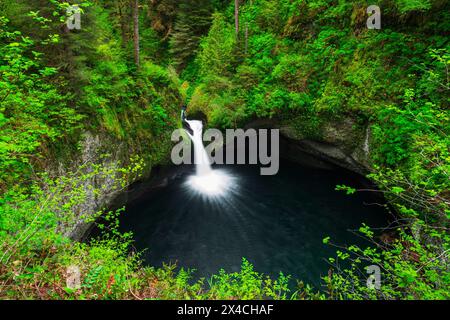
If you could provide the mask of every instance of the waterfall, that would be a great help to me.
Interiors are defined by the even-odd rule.
[[[193,142],[194,146],[194,162],[196,165],[197,176],[204,176],[212,173],[211,162],[208,156],[204,147],[202,137],[203,133],[202,128],[203,130],[202,122],[197,120],[185,120],[190,126],[194,135],[188,134]]]
[[[366,157],[368,157],[369,156],[370,148],[369,140],[370,136],[370,125],[368,125],[366,130],[365,141],[364,139],[363,150]]]
[[[193,143],[194,147],[194,162],[196,166],[196,174],[189,177],[187,181],[187,184],[190,189],[203,196],[212,197],[221,197],[227,194],[227,193],[234,185],[234,177],[230,176],[223,170],[213,170],[211,166],[211,161],[207,153],[203,144],[203,126],[201,121],[195,120],[184,120],[188,123],[192,130],[192,135],[188,132],[187,132]]]

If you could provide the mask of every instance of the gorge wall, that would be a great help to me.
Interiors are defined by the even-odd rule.
[[[310,164],[314,164],[315,166],[326,167],[332,164],[339,166],[361,175],[367,174],[371,169],[370,150],[371,152],[371,132],[369,124],[363,126],[357,123],[354,119],[348,117],[332,121],[325,121],[321,124],[320,129],[312,139],[311,135],[306,135],[299,130],[291,122],[266,119],[259,119],[248,124],[245,128],[276,128],[280,129],[280,133],[284,140],[281,144],[281,151],[283,155],[296,162],[302,163],[306,161]]]

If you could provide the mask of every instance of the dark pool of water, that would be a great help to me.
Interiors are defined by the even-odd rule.
[[[335,256],[336,249],[323,244],[322,239],[328,236],[335,242],[341,244],[361,243],[361,239],[350,231],[358,229],[363,222],[374,227],[383,227],[387,225],[387,214],[383,208],[373,203],[381,203],[368,193],[349,196],[334,189],[337,184],[358,185],[359,181],[349,172],[342,170],[326,170],[303,167],[283,160],[277,176],[260,176],[258,166],[227,166],[222,169],[236,177],[237,189],[222,200],[209,200],[192,193],[184,183],[189,175],[194,173],[193,168],[179,175],[166,186],[140,195],[138,199],[129,204],[121,219],[122,231],[133,231],[135,240],[135,247],[139,250],[146,249],[143,257],[148,264],[159,267],[164,262],[176,262],[180,266],[197,269],[196,275],[207,277],[223,268],[228,272],[240,271],[242,257],[246,258],[254,265],[255,270],[275,277],[280,271],[315,285],[319,285],[320,277],[327,274],[329,266],[325,258]]]

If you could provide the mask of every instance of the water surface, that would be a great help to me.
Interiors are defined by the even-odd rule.
[[[135,247],[140,250],[146,249],[143,257],[148,264],[161,267],[162,263],[177,262],[179,266],[196,269],[198,277],[208,277],[222,268],[229,272],[239,271],[243,256],[254,265],[256,271],[275,276],[281,271],[315,285],[319,283],[320,277],[327,274],[329,266],[325,258],[335,256],[336,249],[323,244],[322,239],[328,236],[336,243],[344,244],[361,243],[361,239],[348,230],[357,230],[363,222],[373,227],[383,227],[387,225],[387,215],[384,209],[375,203],[380,201],[372,198],[370,194],[347,195],[334,189],[337,184],[357,185],[358,181],[352,174],[344,170],[326,170],[304,167],[282,160],[278,176],[260,176],[258,166],[226,166],[219,168],[235,178],[233,189],[224,198],[206,198],[193,192],[186,183],[189,176],[195,173],[195,169],[185,171],[170,181],[168,185],[146,193],[127,205],[127,209],[121,219],[122,231],[132,231],[136,242]]]

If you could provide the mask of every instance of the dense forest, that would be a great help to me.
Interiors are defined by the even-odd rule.
[[[450,299],[449,245],[450,181],[450,2],[445,0],[381,0],[376,3],[381,9],[381,29],[367,29],[369,1],[301,0],[79,0],[81,28],[70,29],[66,23],[69,3],[59,0],[0,1],[0,299]],[[223,270],[206,280],[191,281],[194,271],[168,264],[162,268],[143,265],[140,252],[133,250],[133,234],[119,232],[119,216],[127,209],[109,210],[110,200],[134,182],[152,175],[152,168],[170,162],[171,132],[180,126],[179,109],[186,104],[190,113],[205,116],[208,128],[240,128],[260,119],[275,127],[285,129],[290,138],[332,142],[351,152],[361,140],[365,145],[356,156],[367,170],[367,177],[376,184],[396,218],[388,237],[380,238],[365,224],[359,230],[372,246],[341,245],[326,237],[323,246],[336,246],[336,256],[329,258],[330,270],[319,288],[281,273],[276,280],[260,273],[244,258],[240,272],[228,273]],[[366,286],[364,266],[378,264],[383,272],[383,284],[378,291]],[[71,288],[66,285],[67,268],[76,265],[81,269],[81,287]],[[103,234],[94,240],[80,241],[85,225],[96,221]],[[349,194],[367,191],[340,184],[335,191]],[[295,291],[287,282],[296,282]]]

